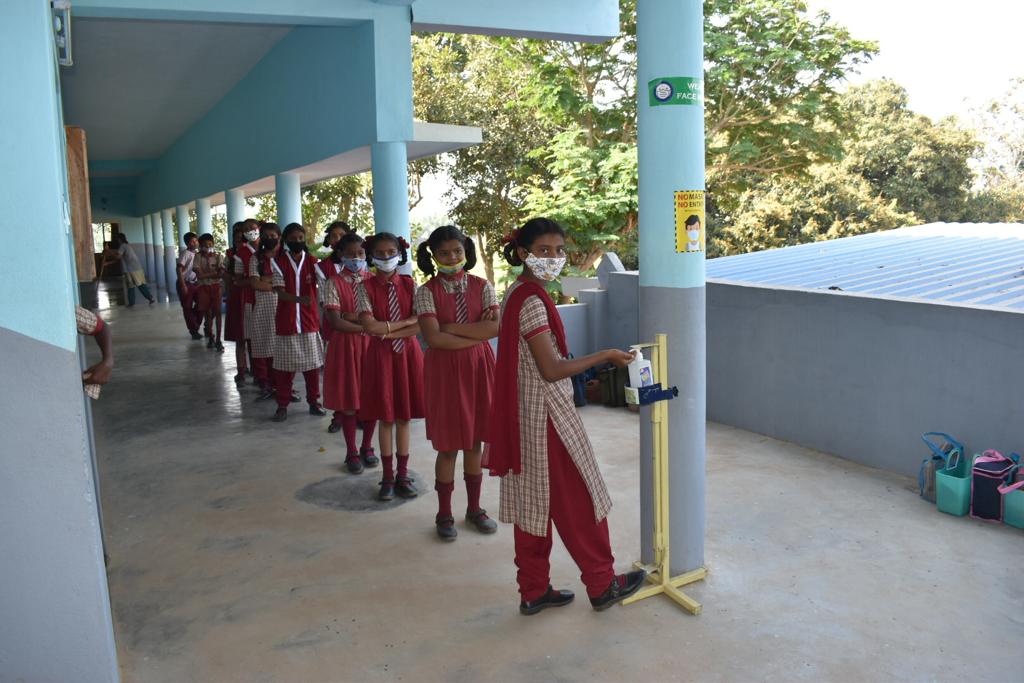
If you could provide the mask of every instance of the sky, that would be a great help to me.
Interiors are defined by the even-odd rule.
[[[1024,3],[1019,0],[927,0],[806,0],[811,11],[826,10],[838,23],[847,27],[855,38],[874,40],[879,43],[879,54],[851,82],[884,77],[891,78],[907,88],[912,109],[935,119],[954,114],[966,115],[971,106],[983,104],[1005,92],[1012,78],[1024,76],[1024,55],[1021,51],[1021,33],[1024,28]]]

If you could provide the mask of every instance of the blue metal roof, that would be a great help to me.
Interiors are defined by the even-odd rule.
[[[839,239],[713,259],[707,262],[707,280],[820,290],[837,288],[841,291],[883,298],[917,299],[967,306],[986,306],[1024,310],[1024,224],[934,223]]]

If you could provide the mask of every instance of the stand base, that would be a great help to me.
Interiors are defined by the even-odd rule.
[[[702,567],[674,577],[663,576],[660,568],[636,562],[633,567],[648,571],[647,578],[653,585],[642,589],[622,602],[624,606],[652,596],[663,594],[695,616],[702,612],[702,605],[679,589],[679,587],[700,581],[706,578],[708,572],[706,568]]]

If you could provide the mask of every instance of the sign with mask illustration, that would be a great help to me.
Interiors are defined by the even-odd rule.
[[[674,192],[676,237],[676,253],[705,252],[705,192],[701,190],[679,191]]]

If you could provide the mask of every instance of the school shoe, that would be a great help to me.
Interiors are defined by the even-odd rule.
[[[237,386],[242,387],[245,383],[245,378],[243,374],[239,373],[234,376],[234,380]]]
[[[362,459],[364,466],[369,467],[375,467],[379,465],[379,458],[375,453],[374,448],[370,447],[368,448],[360,448],[360,456]]]
[[[297,392],[293,391],[291,394],[290,398],[290,402],[293,403],[299,403],[301,400],[301,398]]]
[[[273,398],[277,395],[273,388],[265,388],[259,396],[255,400],[258,402],[268,400]]]
[[[218,341],[218,342],[215,343],[215,348],[217,352],[222,353],[226,350],[222,343]]]
[[[317,416],[326,416],[327,414],[325,410],[321,407],[319,403],[309,403],[309,407],[308,411],[310,415]]]
[[[333,434],[339,432],[342,428],[342,424],[334,420],[332,420],[327,430],[327,432]]]
[[[407,477],[399,477],[395,485],[395,493],[400,497],[410,499],[418,496],[418,492],[415,487],[411,478]]]
[[[522,601],[519,608],[522,615],[534,615],[541,611],[550,607],[560,607],[570,604],[574,599],[574,593],[567,590],[555,590],[549,585],[546,593],[535,601]]]
[[[643,570],[636,570],[623,575],[619,575],[613,578],[607,590],[600,597],[590,599],[593,609],[597,611],[605,610],[635,593],[643,585],[647,573]]]
[[[471,525],[479,532],[485,534],[494,534],[498,527],[496,522],[489,518],[485,510],[481,509],[474,511],[467,511],[466,516],[467,523]]]
[[[437,535],[440,539],[446,542],[451,542],[456,540],[458,534],[454,524],[454,518],[451,516],[438,517],[435,522]]]
[[[378,500],[384,502],[393,500],[395,496],[395,482],[393,481],[384,480],[380,482],[380,489],[378,495]]]
[[[271,420],[275,422],[283,422],[287,420],[287,409],[279,406],[275,413],[272,417]]]
[[[203,337],[199,332],[195,331],[190,331],[190,333],[192,340],[201,340],[204,338]]]
[[[207,340],[206,349],[210,349],[214,348],[215,340],[211,337],[210,336]]]
[[[345,462],[345,466],[349,473],[354,474],[360,474],[364,471],[364,467],[358,453],[349,453],[346,457]]]

